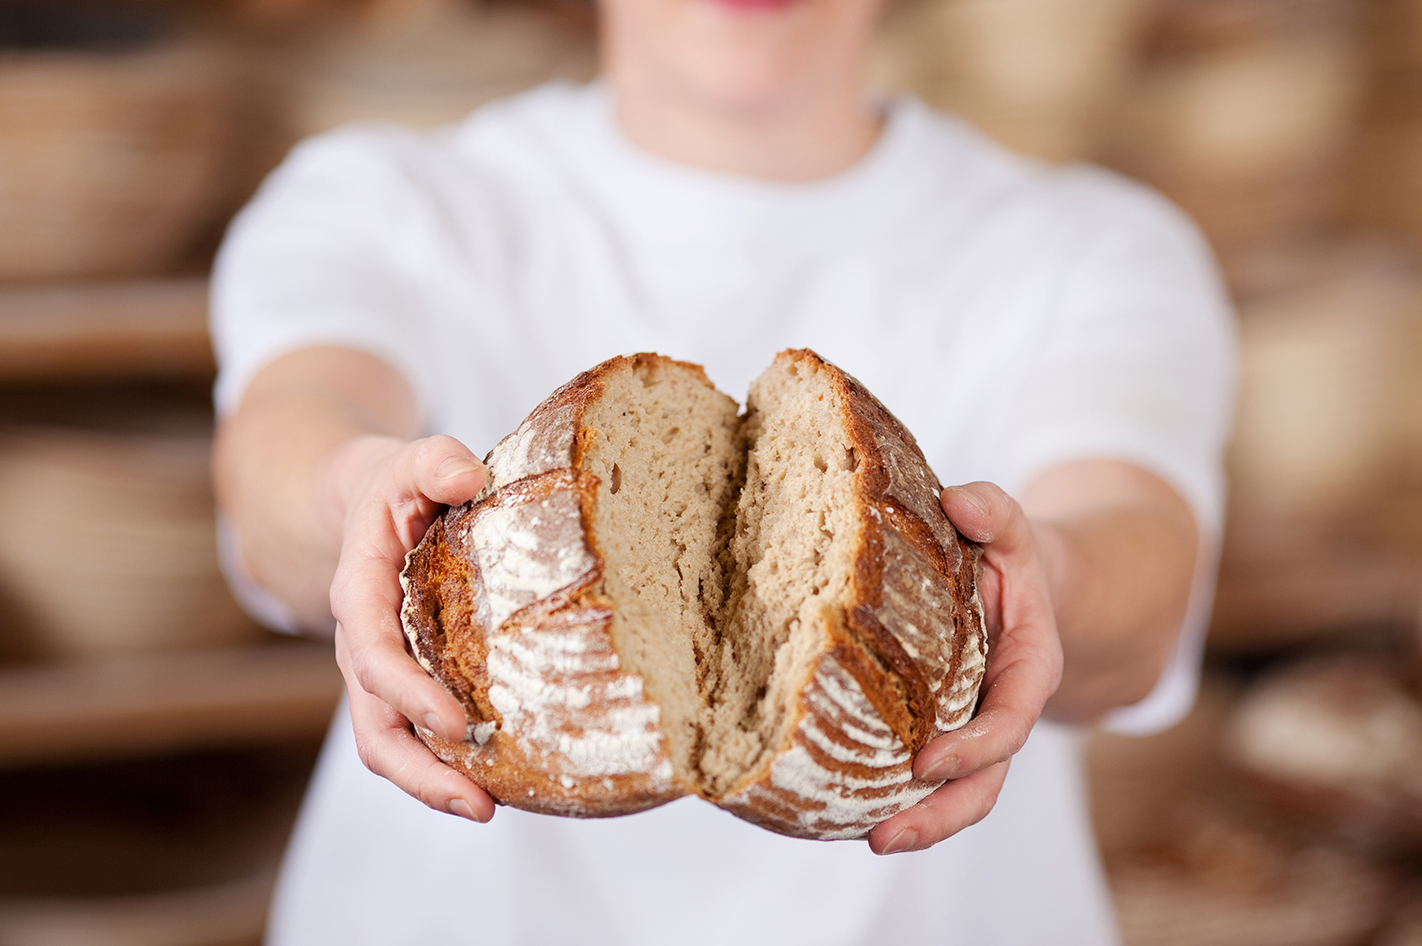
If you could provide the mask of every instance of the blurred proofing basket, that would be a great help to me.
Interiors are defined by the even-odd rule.
[[[117,47],[70,49],[47,41],[41,47],[0,45],[0,264],[0,281],[30,281],[137,275],[165,271],[184,257],[222,199],[222,163],[229,136],[221,55],[196,41],[156,38],[129,40]]]
[[[0,579],[0,606],[6,610],[9,629],[25,635],[25,649],[34,656],[68,659],[259,640],[263,633],[235,606],[220,575],[215,555],[213,499],[209,482],[210,430],[201,427],[141,432],[34,426],[0,428]]]
[[[1120,92],[1120,86],[1132,63],[1136,27],[1146,6],[1145,0],[1082,0],[1068,4],[1052,0],[920,0],[891,7],[875,51],[875,83],[888,89],[914,92],[933,106],[960,115],[1011,148],[1052,161],[1082,160],[1094,152],[1103,112]]]
[[[1422,274],[1385,244],[1341,241],[1317,263],[1313,278],[1287,290],[1240,305],[1241,375],[1237,420],[1229,457],[1232,500],[1250,519],[1289,520],[1326,530],[1350,512],[1395,454],[1399,425],[1406,420],[1410,387],[1418,369],[1409,347],[1422,321]]]
[[[1373,0],[1367,7],[1368,44],[1377,64],[1383,71],[1422,71],[1422,0]]]
[[[1222,764],[1221,736],[1238,703],[1239,687],[1235,681],[1206,672],[1195,704],[1187,718],[1168,730],[1146,736],[1122,735],[1099,730],[1093,731],[1087,744],[1087,769],[1091,792],[1092,818],[1099,843],[1107,857],[1169,843],[1174,834],[1170,816],[1194,799],[1216,793],[1229,772]]]
[[[306,63],[296,74],[290,117],[293,133],[300,138],[352,122],[381,121],[428,127],[458,121],[484,103],[554,79],[587,80],[594,72],[592,31],[547,12],[511,6],[477,9],[438,4],[425,15],[369,26],[362,30],[333,35],[307,52]]]
[[[1389,849],[1415,853],[1422,849],[1422,705],[1396,672],[1397,660],[1358,655],[1316,656],[1276,669],[1254,684],[1245,696],[1225,739],[1228,758],[1267,793],[1279,809],[1307,816],[1350,837]]]
[[[1109,867],[1112,889],[1125,946],[1361,946],[1385,919],[1398,880],[1390,870],[1333,845],[1302,841],[1250,808],[1208,804],[1177,825],[1176,837],[1166,846],[1117,860]]]
[[[1347,26],[1357,17],[1360,0],[1152,0],[1152,26],[1144,40],[1151,52],[1157,54],[1189,53],[1301,31],[1329,30]]]
[[[1400,898],[1401,904],[1369,946],[1422,946],[1422,884],[1415,884]]]
[[[1241,374],[1235,430],[1229,453],[1230,507],[1210,641],[1217,649],[1248,651],[1413,621],[1422,598],[1422,534],[1408,538],[1405,526],[1414,503],[1404,487],[1408,476],[1422,473],[1422,445],[1411,451],[1418,407],[1422,401],[1422,278],[1412,258],[1393,243],[1341,238],[1299,249],[1294,259],[1278,258],[1238,282],[1272,289],[1241,304]]]
[[[1364,81],[1358,32],[1343,0],[1286,3],[1250,0],[1227,4],[1209,0],[1199,3],[1165,2],[1147,44],[1154,51],[1110,120],[1102,151],[1109,163],[1158,187],[1196,218],[1212,241],[1227,254],[1246,244],[1321,226],[1334,218],[1344,201],[1346,155],[1358,125]]]
[[[1328,843],[1299,834],[1286,822],[1256,804],[1223,759],[1222,737],[1237,713],[1239,688],[1235,680],[1205,675],[1199,703],[1186,720],[1167,732],[1140,738],[1095,733],[1087,753],[1093,813],[1126,946],[1359,946],[1383,919],[1395,881],[1389,871]]]

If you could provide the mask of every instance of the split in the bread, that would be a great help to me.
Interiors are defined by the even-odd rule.
[[[986,657],[974,546],[957,538],[938,505],[938,485],[906,430],[853,379],[808,351],[784,352],[752,386],[744,414],[694,366],[647,354],[605,362],[558,391],[490,454],[491,484],[479,499],[441,518],[406,565],[404,622],[416,657],[467,706],[471,737],[458,745],[421,733],[436,751],[507,803],[535,810],[587,816],[621,814],[694,792],[774,830],[810,837],[854,837],[934,788],[911,777],[911,757],[928,739],[969,719]]]

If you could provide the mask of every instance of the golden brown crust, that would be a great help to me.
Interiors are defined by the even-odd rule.
[[[801,363],[803,370],[825,370],[838,388],[847,414],[843,418],[857,460],[856,505],[863,527],[860,547],[856,549],[851,601],[843,613],[826,619],[827,646],[798,698],[791,743],[716,803],[766,828],[801,838],[858,838],[884,819],[918,801],[938,786],[912,778],[912,757],[932,738],[964,724],[971,716],[986,660],[987,643],[978,588],[981,548],[957,534],[939,504],[940,485],[908,430],[859,381],[808,350],[790,350],[777,357]],[[847,729],[873,729],[876,724],[886,728],[856,742],[839,737]]]
[[[424,730],[417,733],[441,759],[470,776],[500,802],[533,811],[589,818],[624,814],[661,804],[685,792],[675,782],[665,740],[656,725],[658,708],[643,697],[641,679],[622,671],[608,631],[611,609],[600,593],[603,562],[586,531],[598,480],[579,469],[581,417],[602,390],[602,378],[620,366],[646,364],[657,355],[608,361],[563,385],[489,454],[490,483],[475,501],[448,510],[409,556],[401,579],[407,595],[401,619],[415,658],[465,706],[469,729],[466,740],[451,744]]]
[[[612,611],[604,607],[571,606],[521,615],[523,650],[536,650],[539,638],[553,640],[553,651],[567,653],[556,641],[575,639],[579,649],[576,667],[561,661],[524,663],[521,669],[539,671],[542,690],[586,695],[587,706],[554,700],[532,712],[512,713],[508,725],[461,742],[451,743],[425,730],[417,730],[420,737],[443,761],[466,773],[499,802],[538,813],[580,817],[609,817],[653,808],[684,793],[670,781],[670,763],[654,752],[646,752],[638,764],[617,764],[618,750],[614,746],[605,757],[588,761],[572,748],[560,753],[554,747],[576,747],[588,741],[593,754],[617,736],[610,717],[647,706],[641,700],[640,687],[628,694],[629,675],[622,672],[607,630]],[[643,713],[637,725],[651,746],[662,744],[655,713]],[[547,729],[552,739],[527,738],[530,727]]]
[[[457,532],[459,514],[468,515],[469,506],[435,520],[421,543],[410,555],[402,578],[406,589],[402,618],[412,652],[430,674],[465,706],[466,715],[472,722],[491,721],[497,724],[502,720],[488,700],[487,648],[482,638],[470,632],[476,576],[467,559],[452,552],[446,540],[448,532],[447,519],[454,519]],[[457,661],[453,650],[446,648],[447,636],[468,641],[463,661]]]
[[[612,604],[600,593],[603,561],[589,527],[598,481],[581,467],[595,433],[581,424],[612,370],[691,369],[709,386],[700,367],[644,353],[608,361],[562,386],[489,454],[490,484],[475,502],[448,511],[410,556],[402,581],[408,593],[402,618],[415,656],[467,708],[469,739],[453,744],[419,733],[441,758],[470,775],[501,802],[535,811],[595,818],[640,810],[681,795],[692,778],[674,775],[655,706],[642,697],[640,678],[621,671],[608,629]],[[956,534],[938,503],[939,485],[907,429],[857,381],[806,349],[777,356],[827,374],[839,392],[844,427],[856,460],[856,508],[863,524],[847,608],[825,608],[819,623],[824,643],[791,707],[791,739],[715,803],[770,830],[802,837],[856,837],[937,787],[912,778],[912,755],[931,739],[969,719],[985,661],[986,642],[977,587],[980,550]]]

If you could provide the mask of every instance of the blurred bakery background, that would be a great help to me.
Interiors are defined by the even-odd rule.
[[[482,102],[551,78],[593,74],[592,16],[581,0],[0,0],[0,823],[0,946],[232,946],[258,943],[275,868],[340,684],[326,645],[267,634],[239,613],[218,576],[208,465],[213,367],[205,329],[205,274],[225,223],[295,140],[345,122],[372,119],[431,125],[456,119]],[[1238,307],[1243,356],[1230,511],[1201,701],[1187,722],[1157,737],[1091,736],[1091,779],[1098,828],[1129,946],[1411,946],[1422,943],[1422,0],[892,0],[875,61],[876,81],[965,116],[1011,147],[1051,162],[1097,161],[1153,184],[1192,214],[1215,245]]]

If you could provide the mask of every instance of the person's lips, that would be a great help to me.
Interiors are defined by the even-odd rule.
[[[711,2],[723,7],[738,11],[774,11],[783,10],[801,1],[799,0],[708,0]]]

